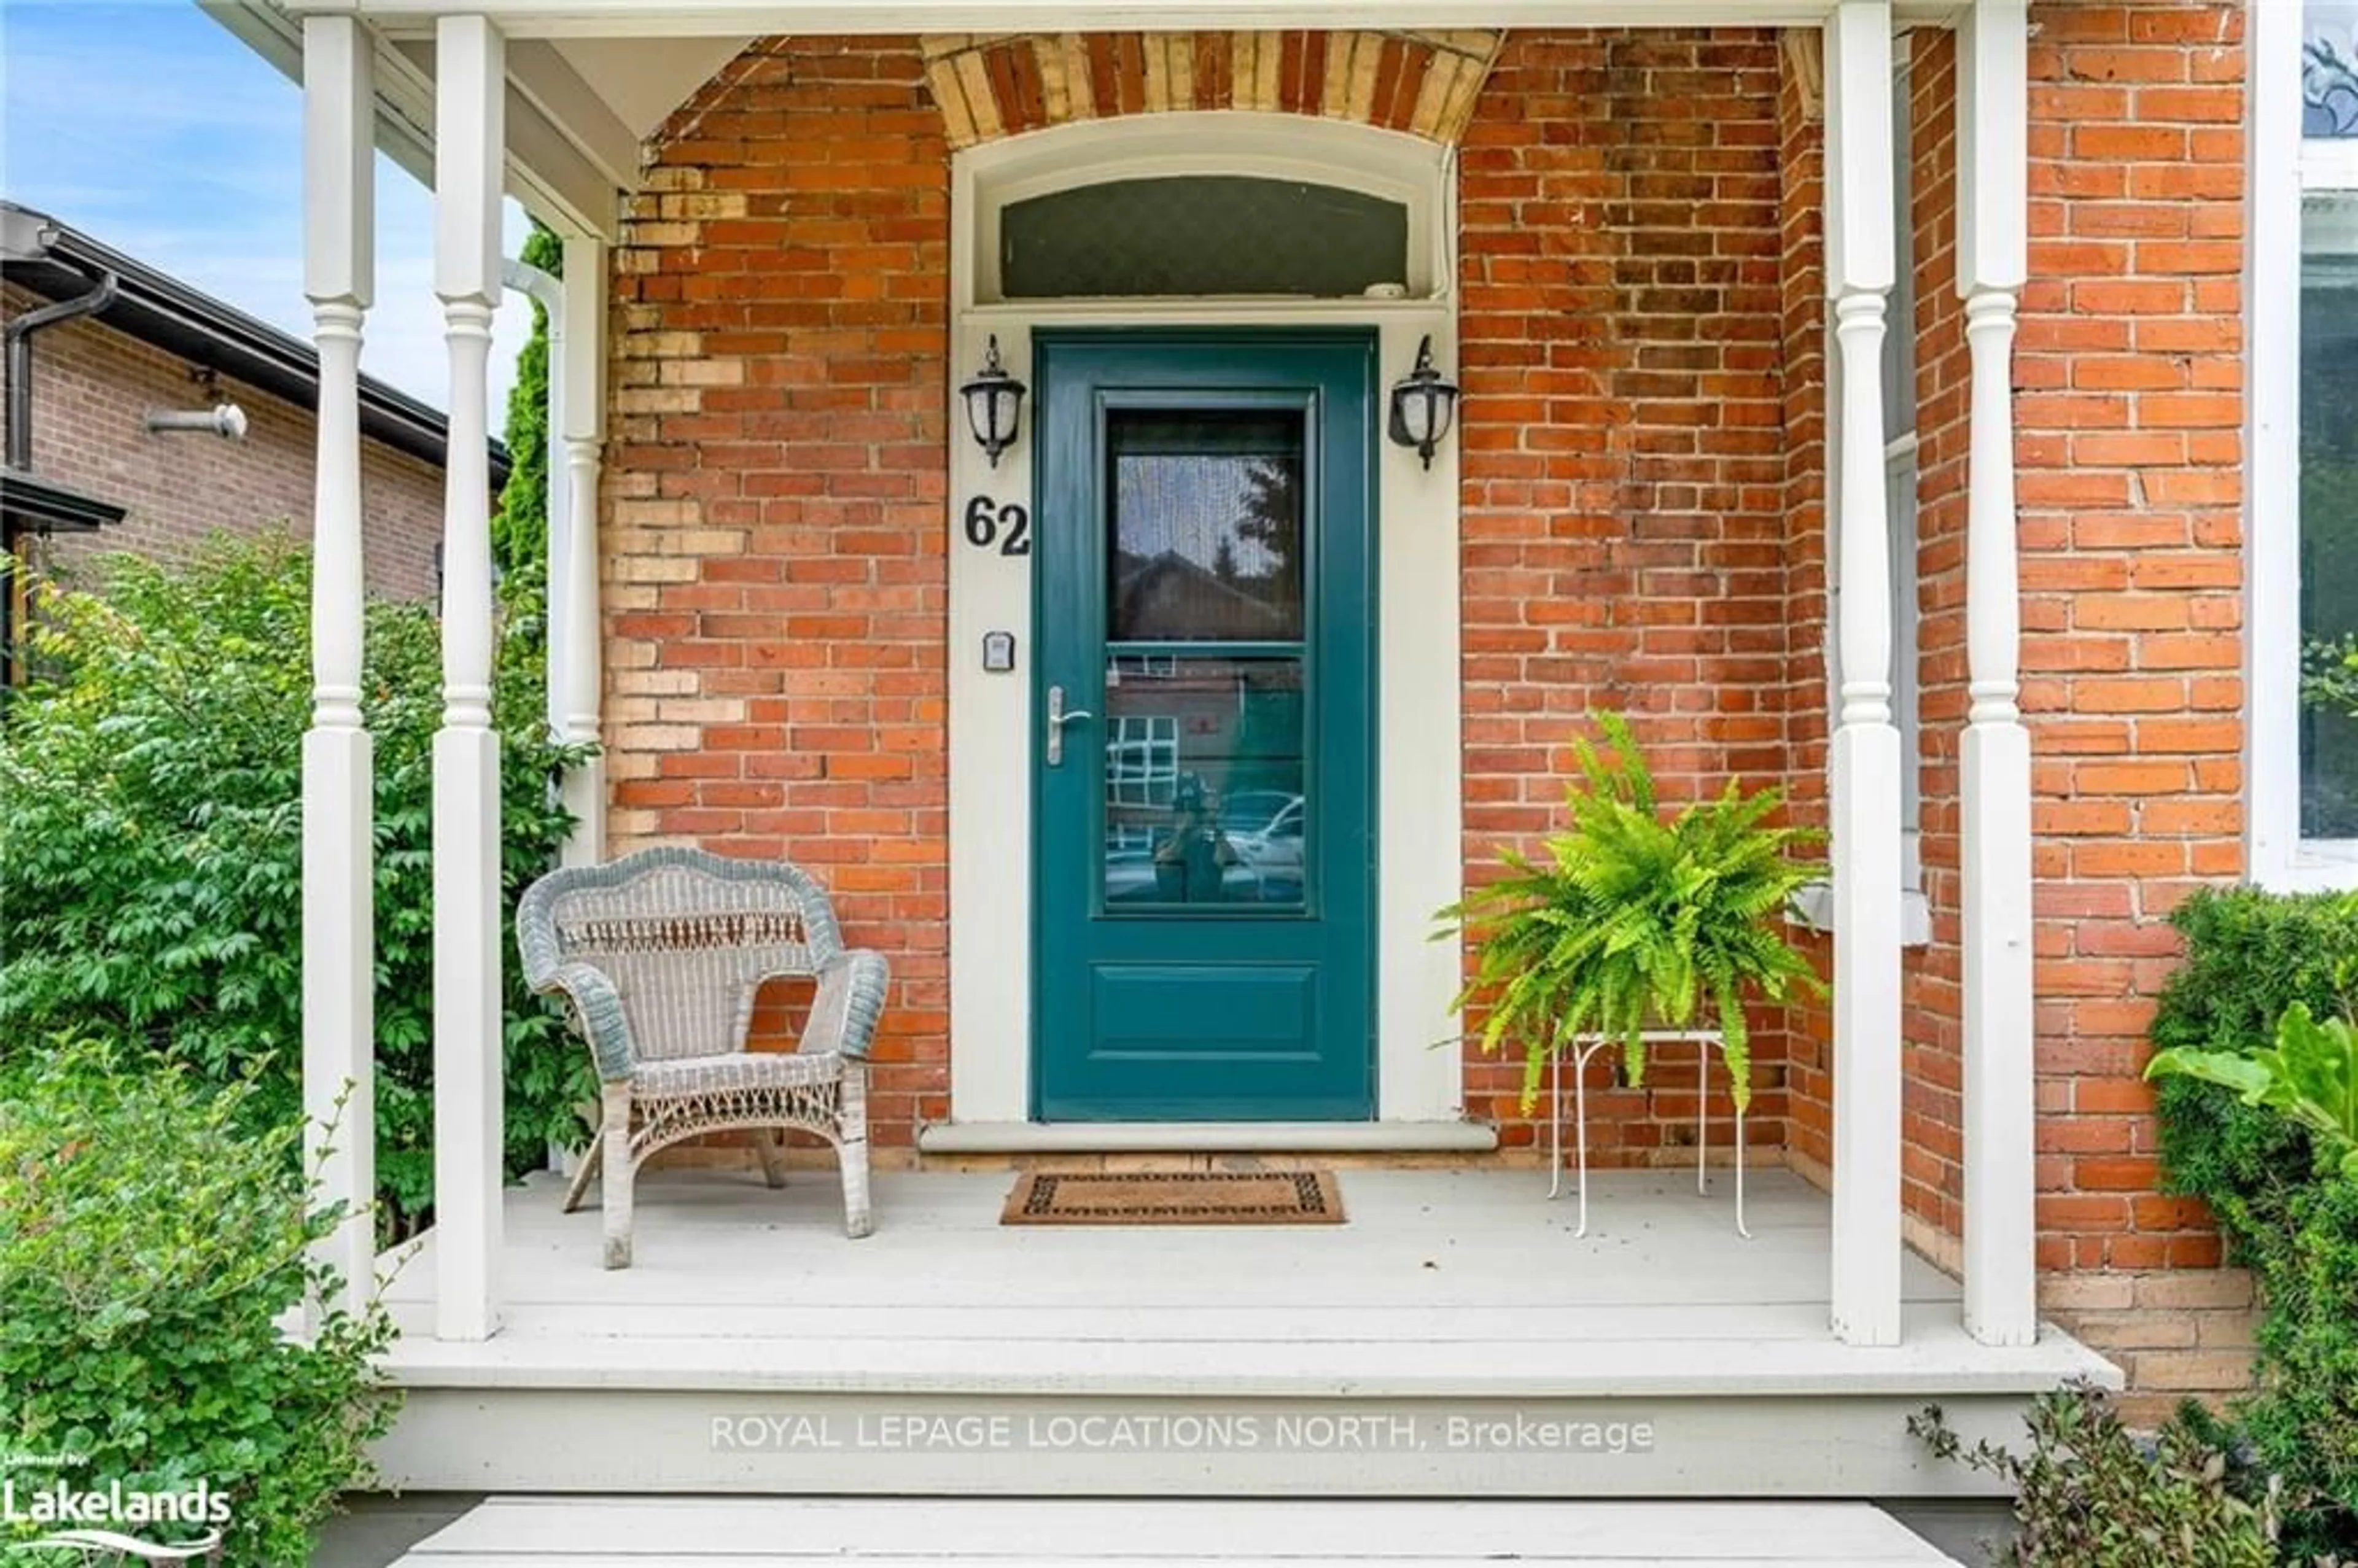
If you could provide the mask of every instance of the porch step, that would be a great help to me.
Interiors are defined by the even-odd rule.
[[[1581,1564],[1587,1568],[1957,1568],[1956,1563],[1867,1504],[1712,1502],[1673,1504],[1383,1501],[1217,1502],[813,1498],[777,1499],[494,1497],[415,1548],[395,1568],[644,1568],[652,1563],[779,1568],[822,1560],[880,1568],[936,1568],[963,1563],[1151,1563],[1159,1568],[1275,1561],[1303,1568],[1375,1562],[1425,1568],[1513,1562]]]
[[[1855,1498],[1989,1495],[1997,1482],[1932,1455],[1905,1433],[1908,1417],[1937,1401],[1967,1441],[2018,1442],[2028,1400],[2076,1376],[2117,1382],[2113,1368],[2053,1329],[2026,1347],[1978,1346],[1961,1327],[1956,1284],[1911,1259],[1899,1346],[1846,1346],[1828,1334],[1826,1203],[1786,1172],[1760,1172],[1751,1196],[1752,1240],[1733,1234],[1725,1190],[1699,1197],[1683,1172],[1598,1177],[1585,1237],[1571,1202],[1548,1203],[1544,1172],[1342,1172],[1347,1225],[1227,1228],[1001,1227],[1010,1173],[880,1173],[875,1235],[846,1242],[833,1181],[797,1181],[777,1193],[747,1175],[657,1176],[641,1188],[636,1266],[603,1271],[595,1214],[562,1216],[545,1183],[509,1194],[499,1334],[478,1344],[433,1337],[433,1239],[398,1272],[388,1292],[403,1336],[384,1360],[406,1404],[374,1456],[388,1483],[406,1490],[639,1496],[1068,1498]]]

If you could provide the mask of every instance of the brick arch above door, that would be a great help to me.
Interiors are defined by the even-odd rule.
[[[1443,31],[1278,31],[926,36],[922,41],[926,75],[954,149],[984,145],[1031,131],[1082,121],[1178,111],[1234,110],[1294,114],[1405,132],[1452,146],[1462,135],[1505,35],[1496,30]]]

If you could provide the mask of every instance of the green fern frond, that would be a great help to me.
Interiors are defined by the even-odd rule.
[[[1566,790],[1565,825],[1535,857],[1502,849],[1499,877],[1438,913],[1436,937],[1458,936],[1473,945],[1472,974],[1451,1005],[1460,1014],[1482,1011],[1481,1046],[1495,1053],[1512,1041],[1524,1051],[1523,1106],[1535,1104],[1548,1063],[1580,1034],[1619,1041],[1630,1083],[1643,1083],[1643,1030],[1653,1025],[1684,1026],[1704,1012],[1716,1018],[1739,1105],[1750,1104],[1747,995],[1779,1002],[1799,991],[1823,995],[1826,988],[1809,959],[1788,942],[1783,916],[1796,892],[1824,871],[1809,852],[1825,841],[1820,831],[1776,824],[1785,795],[1776,788],[1746,792],[1739,781],[1664,816],[1650,772],[1625,719],[1610,712],[1594,717],[1597,739],[1577,738],[1572,749],[1579,777]]]

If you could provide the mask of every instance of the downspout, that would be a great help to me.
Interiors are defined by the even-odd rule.
[[[5,445],[5,467],[18,472],[30,472],[32,454],[32,335],[43,329],[105,309],[115,298],[120,280],[113,271],[103,271],[84,294],[32,309],[8,321],[0,332],[5,341],[6,395]],[[0,568],[0,687],[15,685],[19,584],[14,569]],[[0,537],[0,551],[13,558],[19,543],[12,528]]]
[[[6,323],[5,330],[6,375],[8,384],[5,430],[5,463],[20,471],[31,470],[32,400],[32,335],[43,329],[103,310],[114,301],[120,283],[115,273],[102,272],[92,288],[84,294],[28,311]]]

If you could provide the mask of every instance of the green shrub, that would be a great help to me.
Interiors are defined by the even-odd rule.
[[[2017,1533],[1994,1560],[2014,1568],[2274,1568],[2278,1563],[2274,1487],[2240,1487],[2232,1457],[2198,1419],[2186,1412],[2165,1425],[2149,1446],[2131,1434],[2102,1392],[2082,1384],[2040,1395],[2027,1420],[2032,1447],[2026,1456],[1985,1442],[1967,1449],[1934,1406],[1908,1424],[1941,1457],[1996,1475],[2014,1491]]]
[[[2277,895],[2239,888],[2200,892],[2180,904],[2171,921],[2186,939],[2187,959],[2165,986],[2151,1033],[2158,1048],[2249,1052],[2271,1045],[2278,1019],[2296,1001],[2322,1017],[2341,1011],[2336,966],[2358,957],[2358,898],[2348,895]],[[2171,1190],[2205,1197],[2219,1216],[2230,1248],[2240,1247],[2251,1234],[2275,1229],[2288,1195],[2311,1181],[2312,1157],[2306,1133],[2265,1108],[2243,1106],[2234,1095],[2192,1080],[2170,1080],[2160,1086],[2160,1153]]]
[[[311,1531],[342,1491],[368,1480],[364,1448],[390,1422],[393,1399],[373,1383],[369,1363],[390,1336],[379,1307],[358,1318],[330,1313],[308,1342],[287,1336],[278,1320],[334,1282],[305,1252],[337,1219],[333,1212],[308,1216],[295,1122],[254,1137],[255,1085],[204,1086],[187,1069],[86,1044],[22,1053],[0,1073],[0,1454],[59,1455],[69,1462],[56,1472],[12,1471],[22,1493],[58,1481],[78,1488],[187,1492],[200,1483],[230,1501],[226,1562],[239,1565],[298,1564],[308,1560]],[[39,1525],[0,1523],[0,1541],[42,1533]],[[144,1533],[178,1541],[202,1531],[158,1526]]]
[[[211,1083],[229,1083],[265,1063],[247,1104],[255,1128],[285,1126],[300,1115],[300,742],[309,717],[309,557],[281,537],[217,544],[186,570],[119,556],[99,562],[94,591],[40,584],[33,676],[0,730],[0,1048],[65,1030],[180,1061]],[[377,1165],[383,1227],[390,1236],[414,1230],[431,1200],[431,1008],[430,741],[440,718],[438,628],[428,606],[380,602],[368,608],[363,704],[375,754]],[[499,642],[492,717],[502,738],[504,909],[549,861],[569,824],[548,788],[555,771],[574,757],[546,738],[543,661],[537,638],[506,622]],[[580,1141],[574,1104],[593,1097],[582,1052],[565,1042],[561,1019],[522,988],[510,961],[504,1029],[508,1092],[506,1143],[512,1171],[541,1162],[550,1138]]]
[[[2155,1054],[2144,1074],[2148,1079],[2183,1075],[2234,1091],[2244,1105],[2266,1108],[2302,1129],[2309,1138],[2320,1172],[2358,1177],[2358,1028],[2346,1017],[2314,1018],[2306,1002],[2295,1001],[2278,1019],[2272,1046],[2230,1051],[2170,1048]]]
[[[2326,1552],[2358,1559],[2358,1182],[2320,1166],[2321,1143],[2295,1119],[2212,1083],[2182,1076],[2163,1081],[2160,1095],[2162,1169],[2168,1190],[2204,1199],[2218,1221],[2231,1260],[2252,1269],[2260,1299],[2256,1390],[2234,1407],[2260,1465],[2285,1483],[2285,1536],[2300,1561]],[[2279,895],[2235,889],[2203,892],[2189,900],[2172,918],[2188,941],[2188,960],[2165,989],[2151,1034],[2164,1050],[2259,1054],[2275,1045],[2279,1022],[2296,1005],[2321,1017],[2344,1014],[2358,969],[2358,895]]]

